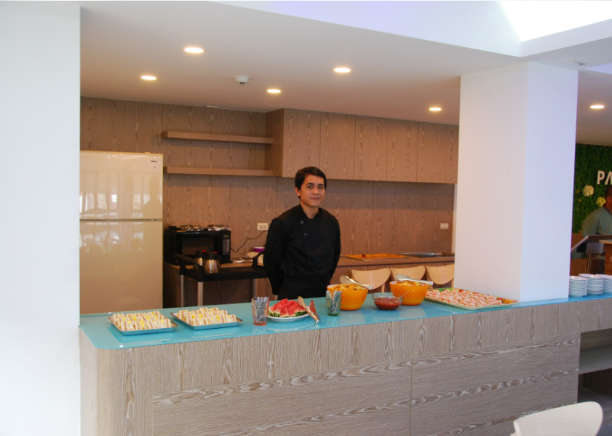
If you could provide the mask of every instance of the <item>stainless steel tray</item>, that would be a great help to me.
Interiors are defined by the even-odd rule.
[[[507,299],[488,294],[500,300],[501,304],[482,305],[474,307],[466,305],[459,303],[453,303],[437,299],[426,295],[425,298],[426,300],[440,304],[446,305],[467,310],[477,310],[487,308],[491,308],[504,307],[512,305],[517,303],[517,300]],[[444,292],[445,291],[451,290],[454,288],[442,288],[437,290]],[[476,291],[472,291],[470,292],[481,293]]]
[[[440,257],[444,256],[444,253],[440,252],[400,252],[401,255],[413,257],[419,257],[423,258],[434,257]]]
[[[127,331],[123,331],[118,328],[111,322],[110,323],[111,327],[113,328],[122,335],[129,336],[147,334],[163,333],[174,332],[177,326],[176,323],[172,322],[172,327],[167,328],[155,329],[141,330]]]
[[[175,320],[183,325],[184,325],[193,330],[202,330],[222,328],[229,327],[238,326],[242,323],[242,319],[237,317],[238,321],[237,322],[225,323],[212,324],[199,326],[193,326],[182,320],[176,316],[176,313],[171,313]]]

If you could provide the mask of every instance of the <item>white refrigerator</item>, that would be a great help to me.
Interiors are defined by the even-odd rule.
[[[162,154],[81,151],[80,160],[80,313],[93,313],[162,308],[163,174],[163,158]]]

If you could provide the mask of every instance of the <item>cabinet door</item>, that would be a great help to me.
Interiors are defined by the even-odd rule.
[[[419,130],[420,139],[418,146],[418,156],[417,181],[422,182],[445,183],[456,183],[457,177],[458,147],[458,128],[454,126],[427,124],[429,123],[420,123]]]
[[[321,132],[321,114],[317,112],[312,112],[292,110],[285,110],[283,142],[283,156],[282,177],[294,177],[295,173],[301,168],[308,166],[320,166]]]
[[[387,181],[413,182],[417,180],[417,163],[418,137],[419,123],[407,121],[391,120],[385,120],[384,138],[385,142],[387,165]]]
[[[351,116],[331,113],[325,113],[321,115],[321,160],[320,162],[321,168],[329,178],[338,179],[355,179],[354,159],[355,143],[355,118]]]
[[[355,161],[355,178],[361,180],[366,180],[383,181],[387,180],[387,155],[386,144],[384,139],[385,123],[383,119],[360,117],[356,119]]]

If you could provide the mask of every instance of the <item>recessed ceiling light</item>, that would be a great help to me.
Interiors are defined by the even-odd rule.
[[[146,81],[156,81],[157,79],[158,78],[154,75],[148,74],[144,74],[140,76],[140,79]]]
[[[590,105],[590,109],[593,110],[601,110],[605,109],[605,105],[600,103],[596,103],[598,104],[594,104]]]
[[[202,47],[196,46],[188,46],[184,48],[184,52],[188,54],[202,54],[204,53],[204,49]]]
[[[437,106],[430,106],[428,110],[431,112],[441,112],[443,107],[435,105]]]
[[[347,66],[338,66],[333,69],[333,70],[335,73],[342,74],[347,74],[351,72],[351,68]]]
[[[282,93],[282,90],[277,88],[268,88],[267,91],[268,94],[277,95]]]

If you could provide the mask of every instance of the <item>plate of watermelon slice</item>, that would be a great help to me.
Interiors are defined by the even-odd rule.
[[[295,300],[289,300],[285,298],[279,301],[268,309],[268,320],[279,322],[290,322],[305,318],[309,316],[305,309]]]

